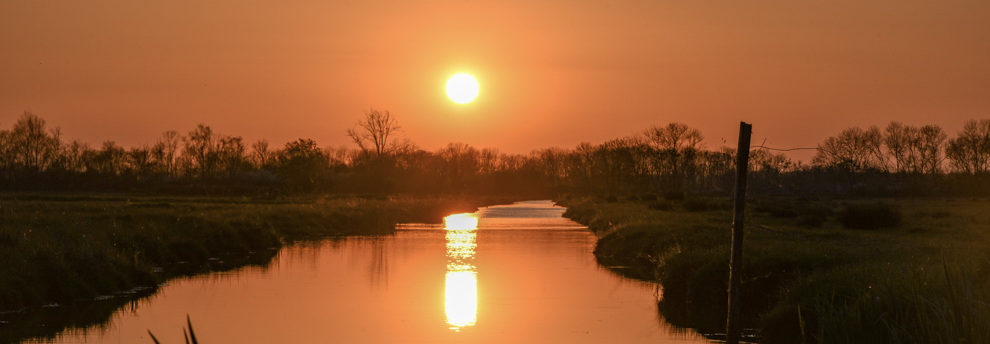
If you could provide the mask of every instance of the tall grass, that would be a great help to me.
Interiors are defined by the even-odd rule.
[[[990,222],[990,201],[951,201],[939,199],[888,199],[883,203],[867,200],[845,202],[790,198],[757,200],[748,210],[742,286],[745,326],[759,328],[763,343],[990,343],[990,254],[983,253],[990,247],[990,232],[983,227]],[[730,212],[726,210],[689,211],[683,206],[653,207],[651,202],[600,202],[587,197],[561,200],[568,208],[567,216],[589,225],[600,237],[594,254],[602,265],[622,267],[618,272],[637,278],[661,281],[664,291],[658,309],[672,325],[697,328],[704,333],[721,332],[724,327]],[[857,211],[879,209],[875,213],[896,214],[898,223],[885,222],[883,231],[865,231],[848,227],[844,220],[850,209]]]
[[[764,320],[769,329],[766,341],[785,343],[795,331],[796,319],[795,308],[808,309],[814,317],[804,324],[817,342],[828,343],[868,342],[873,343],[990,343],[990,329],[986,325],[990,317],[990,286],[985,271],[990,262],[965,259],[949,263],[933,262],[906,265],[871,264],[867,266],[851,266],[798,279],[794,284],[797,292],[787,295]]]
[[[187,314],[187,327],[183,329],[183,334],[184,340],[186,344],[199,344],[195,334],[190,318]],[[147,331],[153,343],[157,344],[161,344],[154,334],[149,329]]]
[[[438,222],[446,213],[473,210],[481,200],[454,198],[404,198],[319,197],[259,200],[243,198],[173,198],[130,196],[7,195],[0,195],[0,263],[0,310],[13,310],[50,303],[65,303],[126,290],[141,286],[155,286],[168,277],[212,269],[220,261],[230,263],[249,262],[256,256],[269,259],[284,242],[330,236],[383,234],[394,232],[394,223],[402,221],[423,221]]]

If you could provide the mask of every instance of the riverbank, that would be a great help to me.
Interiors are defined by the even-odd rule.
[[[225,269],[269,260],[285,242],[333,236],[386,234],[393,232],[395,222],[439,222],[445,214],[471,210],[492,200],[440,197],[381,197],[331,196],[263,199],[206,197],[164,197],[113,195],[3,194],[0,199],[0,249],[0,272],[0,310],[20,310],[41,305],[62,304],[155,286],[171,277],[216,269]]]
[[[745,326],[758,329],[764,343],[832,342],[955,342],[990,343],[990,329],[982,325],[990,322],[990,253],[990,230],[990,201],[969,199],[918,199],[842,200],[777,198],[748,201],[742,294]],[[722,333],[724,324],[731,202],[727,199],[664,200],[568,198],[558,202],[568,208],[566,216],[589,226],[599,237],[595,252],[600,263],[630,277],[659,281],[663,286],[663,299],[657,308],[675,326],[698,328],[702,333]]]

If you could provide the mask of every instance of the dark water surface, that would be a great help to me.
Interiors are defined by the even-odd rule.
[[[656,310],[657,289],[651,284],[622,278],[597,265],[592,254],[595,238],[585,227],[561,217],[563,209],[546,200],[482,208],[476,213],[449,216],[444,225],[400,224],[395,235],[376,237],[354,237],[284,247],[269,267],[251,267],[172,280],[154,295],[116,313],[105,327],[66,331],[51,343],[150,343],[149,328],[164,343],[183,343],[182,330],[188,313],[201,343],[652,343],[706,342],[702,337],[688,330],[670,328]]]

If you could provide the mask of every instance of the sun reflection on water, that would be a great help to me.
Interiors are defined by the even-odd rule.
[[[447,264],[445,280],[445,305],[446,321],[452,330],[459,331],[465,327],[474,326],[477,320],[477,272],[473,262],[475,254],[478,218],[472,213],[448,215],[444,220],[444,227],[446,231],[446,246]]]
[[[478,223],[478,218],[476,214],[472,213],[462,213],[450,215],[444,218],[444,228],[447,230],[467,230],[472,231],[477,229]]]

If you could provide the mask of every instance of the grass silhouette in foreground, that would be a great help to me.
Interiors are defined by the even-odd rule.
[[[187,329],[183,329],[183,333],[186,344],[198,344],[189,315],[187,313]],[[156,344],[161,344],[160,342],[150,330],[147,331],[152,340]]]

